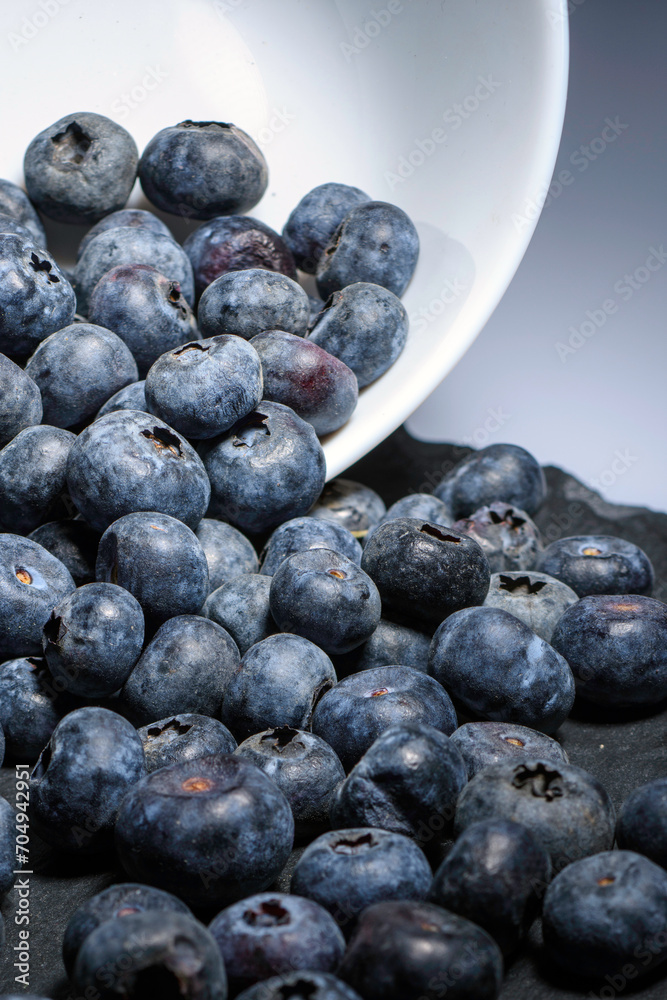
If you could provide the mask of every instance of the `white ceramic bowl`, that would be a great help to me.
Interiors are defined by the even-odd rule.
[[[404,299],[412,321],[408,344],[395,366],[362,393],[350,422],[324,442],[329,477],[339,474],[402,423],[444,378],[484,326],[513,276],[530,240],[555,160],[562,127],[567,83],[567,0],[227,0],[116,0],[111,4],[64,0],[46,0],[28,5],[12,0],[3,6],[5,45],[0,71],[3,99],[0,175],[21,183],[23,151],[33,136],[66,113],[86,110],[108,115],[130,130],[141,150],[158,129],[185,119],[234,121],[261,144],[271,171],[268,191],[252,214],[280,231],[292,207],[313,186],[331,180],[357,185],[376,199],[396,202],[415,220],[422,243],[417,270]],[[83,229],[47,224],[51,250],[64,263],[71,259]],[[129,204],[148,207],[137,184]],[[194,226],[179,220],[172,228],[181,238]]]

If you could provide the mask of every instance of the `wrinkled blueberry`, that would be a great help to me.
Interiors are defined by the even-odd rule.
[[[213,754],[235,752],[237,745],[236,740],[225,726],[216,719],[204,715],[191,713],[182,713],[156,721],[138,729],[138,733],[143,743],[148,773],[173,764],[196,759]]]
[[[201,613],[223,627],[234,639],[242,655],[253,645],[277,631],[276,625],[271,615],[269,602],[271,578],[263,575],[255,574],[245,574],[228,581],[208,596],[203,606]]]
[[[11,660],[0,664],[0,723],[3,728],[8,753],[18,761],[35,761],[48,742],[52,733],[62,716],[73,707],[71,699],[60,697],[43,659],[35,657]]]
[[[568,755],[558,742],[545,734],[527,727],[509,723],[485,721],[467,723],[461,726],[451,735],[450,740],[456,745],[462,756],[470,779],[487,765],[508,761],[518,762],[530,758],[537,758],[548,761],[557,766],[562,763],[569,763]]]
[[[261,574],[272,576],[284,560],[295,553],[314,548],[327,548],[358,564],[360,563],[362,551],[359,543],[347,529],[335,523],[309,517],[299,517],[285,522],[273,531],[261,554]]]
[[[483,606],[498,608],[508,612],[521,620],[539,636],[550,643],[555,626],[562,615],[569,607],[577,602],[578,596],[570,587],[548,574],[532,571],[515,570],[492,574],[488,593]]]
[[[335,182],[328,182],[312,189],[304,196],[290,214],[282,232],[283,238],[294,256],[297,266],[303,271],[309,274],[315,274],[318,263],[338,227],[350,211],[357,206],[370,201],[370,197],[358,188]]]
[[[64,519],[46,523],[35,529],[28,537],[42,546],[64,564],[72,576],[77,587],[95,581],[95,562],[100,535],[92,529],[82,520]]]
[[[667,778],[662,777],[635,788],[625,800],[619,812],[616,828],[616,841],[620,849],[632,851],[645,856],[663,868],[667,868]]]
[[[467,518],[456,521],[452,526],[468,535],[478,542],[486,556],[492,573],[510,570],[527,570],[533,567],[542,549],[542,545],[538,528],[526,513],[518,508],[501,502],[495,502],[476,511]]]
[[[621,538],[603,535],[583,535],[559,539],[549,545],[539,557],[535,568],[560,580],[574,590],[579,596],[631,594],[650,595],[654,581],[654,570],[648,557],[641,548]]]
[[[31,353],[45,337],[72,322],[76,309],[76,296],[73,288],[50,254],[45,250],[37,249],[17,234],[0,235],[0,299],[2,306],[0,313],[0,350],[7,355],[26,355]]]
[[[363,540],[368,531],[378,523],[386,511],[386,507],[382,499],[374,490],[360,483],[342,478],[336,478],[329,481],[323,489],[317,502],[309,512],[309,516],[334,522],[346,528],[357,538]]]
[[[0,353],[0,447],[3,447],[24,429],[41,423],[43,411],[40,391],[33,379],[21,368],[4,355]]]
[[[207,562],[209,574],[209,594],[227,582],[242,574],[254,574],[258,572],[259,566],[257,555],[251,542],[239,531],[228,524],[214,519],[204,518],[199,524],[195,532],[202,546]]]
[[[43,226],[35,209],[25,192],[17,185],[7,179],[0,179],[0,211],[16,219],[30,230],[38,247],[46,247],[46,236]]]
[[[139,410],[144,412],[148,412],[145,396],[145,381],[141,380],[129,384],[111,396],[104,404],[97,413],[96,418],[101,417],[109,413],[119,410]]]
[[[444,502],[457,519],[468,517],[481,507],[499,501],[518,507],[531,516],[537,511],[546,494],[546,481],[541,467],[535,458],[523,448],[510,444],[494,444],[472,454],[463,459],[447,474],[434,490],[435,495]]]
[[[230,270],[216,278],[204,289],[198,305],[197,318],[202,334],[207,337],[228,334],[239,336],[249,340],[257,334],[266,330],[281,330],[303,337],[307,331],[309,320],[309,306],[307,294],[296,281],[282,273],[262,267]]]
[[[52,514],[65,490],[67,460],[75,435],[61,428],[42,424],[24,429],[0,451],[0,493],[2,500],[0,511],[0,526],[4,531],[25,534],[31,531]]]

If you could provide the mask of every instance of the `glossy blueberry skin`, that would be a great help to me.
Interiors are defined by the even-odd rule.
[[[14,872],[17,865],[16,857],[17,815],[22,815],[4,798],[0,796],[0,900],[12,888],[15,879]]]
[[[567,659],[574,675],[578,693],[587,700],[604,707],[624,708],[639,705],[651,705],[667,697],[667,605],[650,597],[620,594],[586,596],[565,611],[555,628],[552,638],[552,646]]]
[[[312,189],[304,196],[290,214],[282,232],[283,238],[293,254],[298,268],[309,274],[315,274],[318,263],[335,232],[346,216],[352,209],[371,200],[368,195],[358,188],[335,182],[328,182]]]
[[[255,766],[235,755],[218,754],[158,769],[131,790],[121,805],[116,826],[116,846],[120,860],[130,876],[173,892],[191,906],[223,906],[268,888],[282,869],[291,851],[294,834],[294,824],[289,804],[280,790]]]
[[[87,899],[75,910],[67,925],[63,941],[63,961],[68,974],[72,975],[77,955],[84,941],[100,926],[111,920],[123,919],[136,913],[154,912],[190,914],[188,907],[180,900],[174,896],[161,890],[136,883],[115,884]]]
[[[365,670],[344,679],[322,697],[313,713],[312,730],[332,746],[348,772],[382,733],[392,725],[410,723],[426,723],[449,736],[457,726],[456,714],[448,694],[434,679],[410,667],[396,665]]]
[[[0,526],[2,530],[26,535],[44,521],[57,505],[65,489],[67,457],[75,438],[74,434],[60,428],[42,424],[24,429],[0,451],[0,492],[2,499]]]
[[[91,241],[101,233],[109,229],[123,227],[145,228],[153,232],[172,237],[171,230],[152,212],[140,209],[122,209],[106,215],[86,232],[79,244],[77,254],[77,260]]]
[[[546,481],[541,466],[531,454],[521,447],[510,444],[494,444],[473,453],[460,461],[443,479],[434,490],[434,494],[446,504],[456,519],[466,518],[483,506],[499,501],[518,507],[531,516],[537,511],[546,494]]]
[[[509,570],[528,570],[534,566],[542,550],[542,544],[538,528],[526,513],[518,508],[501,502],[495,502],[476,511],[469,517],[454,522],[452,526],[473,538],[483,550],[487,558],[492,574]]]
[[[392,204],[381,201],[368,201],[351,210],[334,233],[317,264],[316,281],[319,294],[324,300],[335,291],[357,282],[367,282],[383,286],[398,296],[403,294],[415,270],[419,253],[419,238],[415,226],[403,210]]]
[[[303,337],[307,332],[310,312],[307,294],[296,281],[284,274],[261,267],[230,270],[214,279],[204,290],[198,303],[197,318],[202,334],[207,337],[229,334],[239,336],[249,340],[260,332],[267,330],[281,330]]]
[[[378,523],[386,511],[386,507],[381,497],[369,487],[355,481],[339,477],[331,480],[325,485],[317,502],[309,512],[309,516],[334,522],[346,528],[358,539],[363,540],[368,531]]]
[[[52,733],[62,716],[73,707],[71,699],[60,697],[42,658],[21,658],[0,663],[0,723],[3,728],[7,752],[18,761],[34,762],[48,742]]]
[[[77,587],[93,582],[95,578],[95,561],[100,535],[92,529],[82,520],[63,519],[42,524],[28,535],[31,540],[38,543],[64,564],[69,571]]]
[[[70,452],[67,467],[67,481],[68,491],[76,507],[91,527],[102,532],[113,522],[124,515],[139,511],[156,511],[178,518],[194,529],[206,512],[210,496],[210,484],[201,460],[190,444],[158,418],[141,411],[117,410],[98,418],[79,435]]]
[[[376,528],[364,547],[361,566],[374,581],[380,593],[385,614],[402,622],[433,629],[454,612],[482,603],[488,591],[490,573],[486,557],[478,544],[462,532],[413,518],[399,518],[384,523]]]
[[[49,552],[36,542],[15,534],[5,533],[0,535],[0,661],[9,658],[34,655],[41,656],[41,637],[42,629],[54,606],[69,593],[75,589],[74,581],[65,566]]]
[[[329,810],[331,799],[336,787],[345,778],[345,772],[335,752],[324,740],[312,733],[287,726],[281,726],[251,736],[240,744],[235,753],[247,759],[267,774],[277,785],[289,801],[295,823],[295,834],[298,839],[311,839],[330,827]]]
[[[216,719],[204,715],[192,713],[183,713],[174,716],[170,716],[142,727],[137,730],[143,744],[148,774],[169,765],[214,754],[235,752],[237,745],[236,740],[225,726]]]
[[[14,218],[30,230],[37,246],[46,247],[47,243],[44,228],[34,207],[25,192],[17,185],[7,179],[0,179],[0,212]]]
[[[305,995],[310,1000],[361,1000],[359,994],[335,976],[326,973],[307,971],[296,971],[260,982],[239,994],[236,1000],[301,1000]]]
[[[455,819],[455,836],[459,835],[475,822],[491,819],[505,819],[524,824],[535,834],[549,853],[554,871],[559,871],[567,865],[580,858],[610,849],[614,838],[615,810],[607,792],[598,780],[586,771],[569,764],[558,764],[539,758],[532,758],[520,763],[509,761],[487,766],[470,780],[459,797]]]
[[[367,751],[337,790],[331,809],[332,826],[340,828],[366,826],[379,828],[411,837],[422,845],[432,839],[433,831],[442,831],[449,826],[454,815],[456,801],[467,780],[467,771],[459,750],[443,733],[431,726],[421,723],[404,723],[391,726],[383,732]]]
[[[292,255],[279,234],[262,222],[249,216],[237,215],[215,218],[202,224],[184,241],[183,248],[191,263],[194,275],[196,293],[198,298],[215,279],[231,271],[242,271],[259,268],[281,273],[296,281],[297,273]]]
[[[19,235],[3,234],[0,238],[0,298],[3,304],[0,320],[0,350],[7,355],[26,355],[31,353],[45,337],[72,322],[76,309],[76,296],[74,290],[52,256],[45,250],[36,248]]]
[[[178,996],[188,1000],[224,1000],[228,997],[224,965],[217,945],[208,930],[191,915],[177,912],[148,910],[118,919],[106,921],[89,934],[82,944],[76,959],[72,979],[77,995],[84,996],[92,991],[102,1000],[114,1000],[121,996],[130,1000],[140,1000],[147,996],[160,996],[166,988],[178,989]]]
[[[257,574],[245,574],[228,581],[210,594],[205,601],[201,613],[221,626],[232,636],[242,655],[252,646],[277,631],[277,627],[271,615],[269,603],[271,578]]]
[[[333,831],[322,834],[307,847],[297,862],[291,879],[290,892],[313,900],[330,912],[345,935],[349,935],[360,912],[371,904],[390,899],[420,900],[426,898],[432,878],[429,864],[422,850],[410,839],[402,835],[383,830],[364,827]]]
[[[156,268],[144,263],[127,263],[113,267],[101,276],[91,293],[88,314],[90,322],[107,328],[119,336],[128,346],[136,362],[140,376],[144,377],[153,363],[164,353],[175,349],[199,337],[196,319],[177,281],[170,280]]]
[[[284,560],[295,553],[314,548],[324,548],[332,550],[358,564],[361,560],[362,550],[360,544],[347,529],[336,523],[308,517],[299,517],[285,522],[274,530],[261,553],[261,574],[272,576]]]
[[[548,574],[535,571],[512,570],[492,574],[488,593],[483,606],[498,608],[508,612],[521,620],[539,636],[550,643],[556,625],[565,611],[578,601],[578,596],[570,587]]]
[[[378,284],[362,281],[356,281],[339,290],[331,293],[308,335],[308,340],[338,359],[351,369],[356,376],[359,388],[366,386],[383,374],[396,360],[405,346],[409,326],[407,311],[396,294]]]
[[[106,215],[123,207],[129,196],[135,180],[138,160],[138,151],[132,136],[121,126],[104,116],[89,112],[80,112],[65,116],[38,134],[27,147],[23,164],[27,192],[32,202],[48,217],[64,223],[93,224]]]
[[[518,946],[537,914],[551,873],[551,863],[545,848],[528,828],[512,821],[491,819],[471,825],[461,834],[435,874],[429,897],[432,902],[477,924],[491,935],[505,955],[512,953]]]
[[[114,522],[104,533],[100,541],[96,563],[96,580],[104,582],[115,582],[136,597],[150,623],[154,625],[178,615],[197,615],[208,593],[208,569],[204,552],[194,532],[180,521],[167,515],[154,512],[142,512],[126,515]]]
[[[162,355],[152,366],[146,375],[145,394],[148,409],[189,439],[210,439],[227,431],[238,421],[250,414],[261,402],[263,385],[261,361],[254,347],[240,337],[222,335],[214,338],[192,342]]]
[[[543,910],[544,947],[548,958],[561,969],[576,976],[600,977],[619,972],[629,962],[637,975],[644,975],[667,959],[667,873],[648,859],[631,851],[603,852],[576,862],[556,876],[546,892]]]
[[[302,729],[309,729],[314,707],[321,696],[335,685],[337,680],[334,668],[325,652],[301,636],[283,632],[258,642],[243,655],[240,666],[229,680],[222,697],[221,719],[240,741],[272,727],[287,725]]]
[[[145,380],[140,380],[132,383],[121,389],[109,398],[100,409],[96,415],[96,419],[112,412],[119,410],[138,410],[148,413],[145,395]]]
[[[148,264],[155,268],[171,282],[178,284],[181,293],[190,307],[194,304],[194,282],[192,270],[187,254],[171,237],[158,232],[153,232],[145,227],[125,226],[104,230],[88,243],[76,264],[74,274],[78,312],[88,316],[91,296],[98,282],[110,270],[122,265]]]
[[[142,743],[134,727],[123,717],[107,709],[87,706],[72,711],[58,723],[32,772],[30,781],[31,823],[42,838],[60,850],[87,853],[94,853],[109,847],[117,811],[122,799],[134,784],[147,773]]]
[[[502,956],[495,942],[484,930],[464,918],[428,903],[391,900],[371,907],[361,917],[356,931],[339,970],[339,975],[361,993],[365,1000],[436,1000],[446,995],[449,1000],[495,1000],[500,990],[503,970]]]
[[[431,640],[431,635],[395,623],[382,618],[376,629],[367,641],[349,653],[335,658],[334,663],[339,677],[377,667],[399,664],[411,667],[424,673],[428,673],[428,662]]]
[[[635,788],[625,800],[619,812],[616,828],[616,839],[618,847],[622,850],[633,851],[645,856],[663,868],[667,868],[667,778],[662,777]]]
[[[214,439],[204,452],[203,463],[211,485],[211,499],[208,515],[227,521],[244,532],[257,533],[271,529],[285,521],[306,514],[320,494],[324,485],[326,470],[324,453],[312,426],[297,416],[290,408],[277,403],[263,401],[256,409],[241,420],[219,439]]]
[[[566,752],[557,741],[542,733],[527,727],[509,723],[485,721],[467,723],[459,727],[450,737],[450,741],[456,745],[462,756],[470,779],[486,766],[507,761],[517,763],[528,758],[537,758],[548,761],[557,766],[562,763],[569,763],[569,758]]]
[[[205,553],[209,572],[209,594],[227,582],[242,574],[256,574],[259,569],[258,558],[252,543],[239,531],[227,523],[205,517],[199,524],[195,532]]]
[[[149,142],[143,151],[139,165],[139,177],[144,194],[159,209],[178,216],[205,220],[224,215],[247,212],[262,198],[268,183],[268,166],[260,149],[248,134],[233,124],[213,121],[197,122],[188,120],[161,130]]]
[[[252,896],[231,905],[220,912],[208,926],[220,949],[233,993],[274,976],[302,969],[329,972],[336,971],[345,950],[345,940],[335,921],[328,912],[312,900],[291,894],[263,892]]]
[[[4,447],[24,429],[41,423],[43,411],[40,391],[33,379],[21,368],[4,355],[0,353],[0,447]]]
[[[313,343],[299,336],[276,329],[270,329],[253,337],[251,342],[260,355],[264,381],[264,398],[290,406],[300,416],[312,425],[319,436],[336,431],[347,421],[356,406],[358,397],[358,383],[354,372],[344,363]]]
[[[592,595],[612,595],[625,594],[650,595],[654,581],[654,572],[651,562],[643,550],[629,541],[611,536],[599,535],[583,535],[559,539],[549,545],[539,557],[535,568],[560,580],[569,586],[581,597]]]
[[[223,695],[239,666],[239,654],[235,643],[225,630],[210,620],[194,615],[183,614],[168,619],[159,629],[138,660],[124,685],[121,698],[131,717],[136,721],[144,725],[173,713],[192,713],[210,716],[218,716]]]
[[[137,366],[127,345],[114,332],[90,323],[74,323],[57,331],[42,341],[26,365],[26,371],[34,380],[41,391],[44,415],[44,421],[58,427],[73,427],[94,416],[102,405],[119,390],[138,379]]]
[[[72,693],[87,698],[97,698],[109,695],[121,688],[141,654],[144,636],[144,616],[138,601],[126,590],[113,584],[95,582],[78,588],[57,604],[44,627],[42,644],[47,665],[53,680]]]

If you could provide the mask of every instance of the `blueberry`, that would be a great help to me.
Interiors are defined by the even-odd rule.
[[[294,825],[290,807],[282,792],[255,766],[235,755],[218,754],[161,768],[149,775],[129,792],[121,805],[116,826],[116,845],[119,858],[129,875],[173,892],[190,905],[223,906],[249,895],[267,889],[282,869],[292,849]]]
[[[545,734],[524,726],[501,722],[482,721],[467,723],[459,727],[449,738],[456,745],[462,756],[470,779],[488,765],[507,761],[516,763],[529,758],[537,758],[550,762],[556,766],[562,763],[569,763],[568,755],[558,742]]]
[[[123,919],[134,914],[149,912],[190,914],[188,907],[174,896],[161,890],[136,883],[121,883],[113,885],[89,898],[79,905],[72,915],[67,925],[63,941],[63,961],[68,974],[72,975],[77,955],[84,941],[100,926],[111,920]]]
[[[251,896],[233,904],[220,912],[208,927],[220,948],[232,993],[273,976],[303,969],[325,972],[334,972],[343,956],[346,942],[336,923],[328,912],[312,900],[293,895],[266,892]]]
[[[239,739],[244,739],[253,734],[277,726],[286,725],[303,729],[309,728],[314,708],[323,694],[335,685],[337,678],[329,657],[322,650],[301,636],[284,632],[259,641],[243,655],[240,666],[230,678],[222,697],[222,720]]]
[[[40,391],[33,379],[21,368],[4,355],[0,353],[0,447],[3,447],[24,429],[41,423],[43,411]]]
[[[68,700],[59,697],[43,659],[30,657],[11,660],[0,664],[0,723],[3,728],[8,753],[17,760],[33,762],[38,758],[62,716],[72,707]]]
[[[492,936],[505,955],[515,951],[538,913],[540,902],[550,876],[551,864],[547,852],[532,832],[525,826],[505,819],[490,819],[469,826],[457,840],[436,872],[429,897],[432,902],[477,924]]]
[[[546,759],[534,758],[518,763],[510,761],[489,765],[474,776],[464,788],[458,800],[455,819],[455,832],[457,836],[474,823],[490,819],[505,819],[524,824],[537,836],[549,853],[554,870],[559,871],[574,860],[612,848],[614,836],[615,811],[608,794],[599,781],[585,770],[569,764],[558,764]]]
[[[116,1000],[119,996],[131,1000],[142,1000],[147,996],[177,996],[186,1000],[226,1000],[228,994],[224,965],[216,943],[209,931],[190,915],[176,912],[148,910],[119,919],[108,920],[96,928],[83,942],[76,959],[72,980],[78,996],[93,995],[102,1000]]]
[[[43,524],[30,533],[29,538],[42,546],[64,564],[69,571],[77,587],[95,581],[95,562],[100,535],[92,529],[82,520],[64,519]]]
[[[370,197],[358,188],[335,182],[328,182],[312,189],[304,196],[290,214],[282,232],[283,238],[294,256],[297,266],[303,271],[309,274],[315,274],[318,263],[338,227],[350,211],[357,206],[370,201]]]
[[[180,216],[206,220],[216,216],[247,212],[262,198],[268,183],[268,167],[262,152],[249,135],[234,124],[211,121],[196,122],[187,120],[161,130],[149,142],[142,154],[139,166],[139,176],[144,195],[160,210]]]
[[[188,760],[194,760],[213,754],[235,752],[237,745],[236,740],[225,726],[216,719],[204,715],[192,713],[180,713],[151,723],[138,729],[138,733],[143,743],[148,774],[165,766]]]
[[[109,271],[117,267],[141,264],[151,265],[171,283],[175,283],[189,306],[194,305],[194,282],[191,264],[186,253],[171,237],[144,227],[124,226],[104,230],[88,243],[77,262],[74,274],[78,311],[87,316],[92,294],[98,282]]]
[[[115,583],[129,591],[138,601],[151,625],[162,622],[176,615],[197,615],[208,593],[208,571],[205,554],[194,532],[180,521],[167,515],[154,512],[141,512],[126,515],[116,520],[104,533],[100,541],[96,565],[96,577],[98,581]]]
[[[631,851],[608,851],[577,861],[558,874],[546,892],[543,911],[543,932],[546,955],[557,967],[574,976],[600,977],[617,974],[629,964],[635,975],[644,975],[667,959],[667,873],[648,859]]]
[[[548,546],[540,556],[535,568],[560,580],[582,597],[590,595],[612,595],[627,594],[650,595],[654,581],[654,571],[649,559],[642,549],[630,542],[623,539],[604,535],[583,535],[559,539]]]
[[[428,903],[392,900],[370,907],[361,917],[356,931],[339,970],[339,975],[361,993],[365,1000],[437,1000],[447,991],[448,1000],[495,1000],[500,990],[503,968],[502,955],[492,938],[482,929],[464,918]]]
[[[400,518],[386,522],[375,529],[365,545],[361,565],[374,581],[380,593],[385,614],[418,627],[434,628],[455,611],[482,603],[488,591],[490,573],[486,557],[478,544],[462,532],[413,518]]]
[[[261,574],[272,576],[284,560],[295,553],[315,548],[324,548],[332,550],[359,565],[361,558],[362,550],[359,543],[347,529],[336,523],[308,517],[299,517],[285,522],[273,531],[261,554]]]
[[[468,535],[478,542],[485,554],[492,573],[510,570],[528,570],[534,566],[542,550],[542,544],[538,528],[526,513],[518,508],[501,502],[495,502],[472,513],[469,517],[454,522],[452,526]]]
[[[343,362],[309,340],[281,330],[270,329],[253,337],[251,343],[260,355],[264,382],[264,398],[290,406],[301,417],[311,423],[319,436],[336,431],[347,421],[356,406],[358,397],[358,383],[354,372]]]
[[[148,409],[179,432],[191,439],[210,439],[226,431],[253,411],[262,398],[262,368],[260,359],[254,347],[240,337],[222,335],[211,339],[196,341],[164,354],[152,365],[146,377],[145,393]]]
[[[20,821],[20,813],[4,798],[0,796],[0,898],[4,897],[14,883],[14,873],[17,862],[16,856],[17,852],[17,825]]]
[[[281,330],[303,337],[307,331],[309,320],[309,307],[307,294],[296,281],[284,274],[260,266],[226,271],[209,283],[201,295],[196,316],[203,336],[211,337],[223,334],[232,334],[249,340],[261,331],[270,330]]]
[[[25,192],[17,185],[7,179],[0,179],[0,212],[14,218],[30,230],[37,246],[46,248],[46,237],[44,229],[37,212]]]
[[[94,416],[99,409],[113,394],[138,378],[137,366],[128,347],[116,334],[100,326],[88,323],[73,323],[52,334],[42,341],[26,365],[26,370],[41,390],[45,422],[61,427],[73,427]]]
[[[380,201],[368,201],[352,209],[335,231],[318,262],[316,276],[318,293],[325,299],[335,291],[357,282],[368,282],[383,286],[398,296],[403,294],[414,272],[419,252],[419,239],[416,228],[405,212],[393,204]]]
[[[492,574],[488,593],[483,606],[498,608],[510,613],[522,621],[545,641],[550,642],[555,627],[562,614],[578,600],[578,596],[570,587],[548,574],[532,571],[515,570]]]
[[[183,245],[193,270],[196,292],[198,296],[218,277],[228,272],[261,268],[281,273],[296,280],[296,268],[291,253],[278,233],[259,220],[242,215],[215,218],[205,223],[188,236]]]
[[[493,444],[462,459],[443,479],[434,490],[435,495],[445,503],[456,519],[465,518],[481,507],[499,501],[516,506],[531,516],[536,512],[546,496],[546,482],[543,471],[536,459],[523,448],[509,444]]]
[[[79,244],[77,254],[77,260],[91,241],[102,232],[112,228],[127,227],[145,228],[153,232],[171,237],[172,235],[169,229],[156,215],[149,211],[138,209],[122,209],[106,215],[86,232]]]
[[[65,116],[38,134],[27,147],[23,164],[27,192],[32,202],[48,217],[64,223],[92,224],[111,212],[121,209],[128,199],[136,178],[138,151],[134,140],[124,128],[104,116],[89,112],[81,112]]]
[[[76,507],[91,527],[102,532],[114,521],[126,514],[139,511],[159,511],[174,517],[195,528],[205,513],[210,497],[210,486],[203,464],[191,445],[161,420],[144,412],[120,409],[98,418],[79,435],[70,452],[67,467],[67,481],[68,491]]]
[[[66,851],[98,852],[109,846],[118,807],[128,790],[147,773],[141,741],[133,726],[121,716],[104,708],[86,706],[72,711],[58,723],[32,771],[30,783],[30,799],[33,812],[31,824],[39,835],[56,848]]]
[[[324,453],[312,426],[296,415],[290,408],[277,403],[265,401],[205,449],[203,461],[211,486],[211,499],[209,515],[228,521],[244,532],[256,533],[274,528],[286,520],[306,514],[322,491],[326,474]]]
[[[245,574],[228,581],[208,596],[202,609],[201,613],[227,630],[236,643],[242,655],[254,644],[266,638],[277,630],[270,612],[269,602],[271,578],[257,574]]]
[[[0,298],[2,305],[0,316],[0,348],[4,354],[25,355],[31,353],[45,337],[73,321],[76,308],[76,295],[71,285],[50,254],[45,250],[37,249],[17,234],[0,235]]]
[[[281,976],[273,977],[248,988],[238,995],[237,1000],[308,1000],[361,1000],[358,993],[333,975],[319,972],[303,971],[296,971]]]
[[[126,263],[113,267],[100,277],[91,292],[88,313],[90,322],[107,328],[119,336],[128,346],[136,362],[140,376],[144,377],[151,366],[164,353],[175,349],[199,337],[195,316],[177,281],[169,279],[156,268],[146,263]]]
[[[258,572],[259,566],[257,555],[251,542],[239,531],[228,524],[214,519],[204,518],[199,524],[195,533],[201,544],[206,557],[209,574],[209,594],[227,582],[242,574],[254,574]]]
[[[478,607],[464,609],[453,614],[439,626],[433,637],[429,661],[429,672],[457,699],[468,709],[477,715],[491,720],[522,725],[548,734],[555,732],[569,714],[574,703],[575,685],[571,670],[565,658],[518,619],[509,613],[498,608]]]
[[[378,523],[386,511],[386,507],[381,497],[369,487],[355,481],[342,478],[336,478],[329,481],[323,489],[317,502],[309,512],[309,516],[334,522],[350,531],[356,538],[363,540],[368,531]]]
[[[433,494],[423,493],[414,493],[402,497],[390,506],[380,520],[379,524],[398,518],[419,518],[448,528],[452,525],[453,519],[446,505]]]
[[[345,363],[354,372],[360,388],[372,383],[391,366],[403,350],[408,335],[408,314],[399,298],[390,289],[365,281],[355,281],[339,291],[333,291],[316,319],[307,339]]]
[[[85,698],[97,698],[109,695],[121,688],[141,653],[144,635],[144,617],[139,603],[128,591],[110,583],[90,583],[75,590],[56,605],[43,629],[43,651],[52,678],[66,690]]]
[[[337,790],[331,809],[332,826],[337,827],[366,826],[380,828],[414,838],[422,845],[433,837],[433,831],[442,833],[449,825],[454,816],[456,800],[467,781],[466,767],[458,749],[444,734],[430,725],[412,722],[394,725],[385,730],[366,752]]]
[[[593,595],[585,597],[565,610],[554,630],[551,644],[570,664],[580,695],[591,702],[607,707],[613,706],[623,708],[638,705],[651,705],[667,697],[667,605],[650,597],[619,595]]]
[[[367,641],[344,656],[335,658],[334,663],[339,676],[383,666],[399,664],[411,667],[424,673],[428,673],[428,661],[431,639],[430,635],[395,623],[385,619],[381,619],[376,629]]]
[[[431,869],[423,852],[413,841],[402,835],[379,829],[367,828],[353,828],[324,833],[308,846],[298,860],[292,876],[290,889],[292,893],[311,899],[330,912],[345,934],[349,934],[362,910],[374,903],[391,899],[419,900],[425,898],[431,883]]]
[[[96,418],[101,417],[109,413],[119,410],[139,410],[144,412],[148,412],[145,396],[145,380],[140,380],[129,384],[111,396],[104,404],[97,413]]]
[[[10,657],[41,655],[41,639],[42,629],[54,606],[69,593],[75,589],[74,581],[65,566],[49,552],[36,542],[14,534],[0,534],[0,661]]]
[[[240,744],[235,753],[247,759],[266,773],[277,785],[290,803],[295,823],[295,833],[298,839],[311,838],[330,828],[329,809],[333,793],[337,785],[344,779],[345,773],[335,752],[324,740],[312,733],[285,725],[252,735]]]
[[[434,679],[412,668],[400,666],[379,667],[348,676],[322,697],[313,713],[312,730],[332,746],[348,772],[382,733],[392,725],[400,723],[424,723],[432,726],[449,736],[456,727],[456,714],[448,694]]]
[[[26,244],[34,243],[35,247],[40,246],[46,247],[46,242],[36,244],[33,234],[29,228],[10,216],[2,214],[0,214],[0,234],[14,234],[20,236]]]
[[[635,788],[625,800],[619,812],[616,828],[616,841],[620,849],[633,851],[645,856],[663,868],[667,868],[667,778],[662,777]]]
[[[42,424],[24,429],[0,451],[0,492],[2,496],[2,511],[0,515],[1,530],[24,534],[33,530],[52,513],[65,491],[66,465],[69,452],[76,436],[67,430]]]

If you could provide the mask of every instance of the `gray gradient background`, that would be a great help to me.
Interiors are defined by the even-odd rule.
[[[450,440],[479,446],[507,440],[527,448],[544,464],[558,464],[613,502],[637,504],[667,511],[667,470],[665,466],[665,440],[667,436],[667,337],[665,327],[667,264],[667,4],[661,0],[578,0],[570,3],[571,66],[565,124],[554,176],[569,170],[569,185],[555,185],[520,268],[493,316],[458,366],[408,421],[409,431],[423,440]],[[594,160],[579,151],[603,134],[607,117],[625,127]],[[652,258],[653,271],[642,270],[653,248],[666,250],[664,263]],[[594,142],[591,155],[604,143]]]

